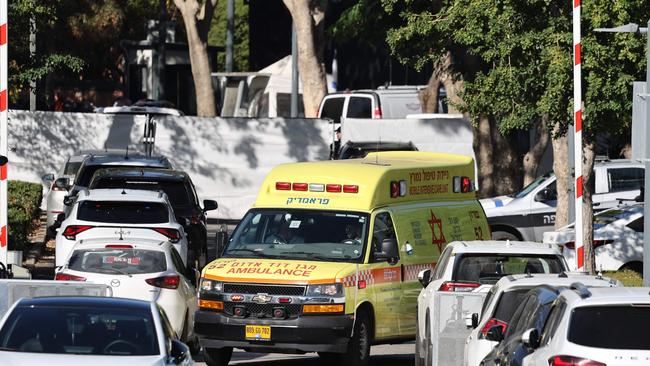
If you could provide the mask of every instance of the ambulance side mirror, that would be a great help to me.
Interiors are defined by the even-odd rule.
[[[389,262],[391,264],[397,263],[399,256],[396,239],[392,238],[387,238],[382,241],[381,246],[381,252],[377,252],[373,255],[378,262],[385,261]]]

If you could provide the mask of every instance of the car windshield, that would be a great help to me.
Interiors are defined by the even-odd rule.
[[[68,268],[71,270],[85,272],[118,275],[123,275],[153,273],[162,272],[167,270],[166,258],[164,252],[148,250],[125,248],[120,248],[121,245],[115,245],[112,249],[110,244],[106,248],[75,250],[69,259]]]
[[[75,176],[81,165],[81,162],[67,162],[65,166],[63,174],[67,176]]]
[[[252,210],[248,212],[236,229],[223,255],[225,257],[262,258],[276,258],[321,261],[335,261],[358,262],[363,259],[364,246],[367,229],[368,215],[359,213],[349,212],[302,210],[274,210]]]
[[[16,307],[10,314],[0,332],[0,351],[59,354],[130,356],[135,355],[156,355],[160,354],[153,318],[149,311],[139,311],[135,309],[122,309],[111,307],[57,306],[37,306],[33,307]]]
[[[483,284],[494,284],[501,278],[508,275],[528,273],[560,273],[566,269],[562,260],[559,256],[551,255],[506,254],[502,255],[498,254],[463,254],[455,263],[453,278],[454,281],[458,281],[477,282]]]
[[[93,180],[89,188],[94,189],[110,189],[114,188],[137,189],[155,191],[159,191],[161,190],[166,193],[172,205],[186,205],[192,203],[193,200],[190,192],[187,190],[185,185],[180,181],[163,181],[141,180],[135,180],[123,178],[104,178],[106,179]]]
[[[87,200],[80,202],[77,213],[77,219],[87,221],[109,223],[151,224],[169,222],[169,214],[167,208],[164,204],[157,202],[119,201],[93,201]]]
[[[514,198],[522,198],[529,194],[530,192],[534,190],[550,178],[554,176],[554,173],[550,172],[541,176],[536,179],[531,183],[525,187],[520,191],[518,193],[514,194]]]
[[[588,347],[611,349],[642,350],[650,350],[650,339],[647,335],[647,327],[650,322],[650,304],[642,304],[638,305],[624,305],[580,307],[573,310],[570,321],[568,336],[569,342]]]

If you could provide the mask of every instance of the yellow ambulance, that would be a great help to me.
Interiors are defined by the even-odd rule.
[[[299,353],[318,352],[322,357],[349,365],[367,365],[371,345],[414,339],[417,297],[421,289],[417,276],[420,271],[434,266],[446,244],[455,240],[490,239],[490,233],[483,210],[474,193],[474,161],[468,156],[420,152],[373,152],[363,159],[285,164],[275,167],[265,179],[255,203],[238,225],[220,258],[207,265],[202,272],[199,293],[199,311],[195,313],[194,331],[198,336],[208,365],[227,365],[234,347],[250,351]]]

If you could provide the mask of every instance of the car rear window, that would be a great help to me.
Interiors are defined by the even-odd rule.
[[[492,318],[495,318],[505,322],[509,322],[518,306],[520,305],[525,296],[531,288],[523,288],[504,292],[500,297],[494,311]]]
[[[0,332],[0,347],[1,351],[58,354],[131,356],[136,355],[156,355],[160,354],[153,318],[150,311],[109,307],[88,307],[71,304],[70,306],[52,306],[16,307],[10,314]]]
[[[192,195],[187,189],[183,182],[179,181],[165,181],[139,180],[112,178],[107,178],[96,181],[94,179],[91,189],[110,189],[114,188],[139,189],[153,191],[159,191],[161,190],[167,194],[172,205],[186,205],[192,203],[193,199]]]
[[[534,273],[559,273],[565,270],[562,260],[559,256],[548,255],[490,254],[463,254],[456,262],[452,279],[455,281],[461,281],[478,282],[482,284],[494,284],[502,277],[513,274]]]
[[[126,275],[133,274],[155,273],[167,270],[166,258],[164,252],[148,250],[123,248],[105,248],[103,249],[95,249],[75,250],[71,256],[68,264],[68,268],[75,271],[106,274],[122,274]]]
[[[336,123],[340,123],[340,119],[343,113],[343,107],[345,100],[345,96],[335,97],[331,97],[324,100],[321,112],[320,118],[327,118],[332,119]]]
[[[153,224],[169,222],[169,216],[167,208],[164,204],[156,202],[118,201],[82,201],[79,205],[77,214],[77,218],[80,220],[107,223]]]
[[[645,304],[641,306],[628,305],[620,306],[600,306],[580,307],[573,310],[570,321],[568,336],[569,341],[576,344],[589,347],[612,349],[650,350],[650,337],[648,337],[648,324],[650,324],[650,304]]]

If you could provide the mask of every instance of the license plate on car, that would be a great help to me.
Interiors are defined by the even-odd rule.
[[[271,339],[271,326],[245,325],[245,338],[248,340],[258,340],[267,341]]]

